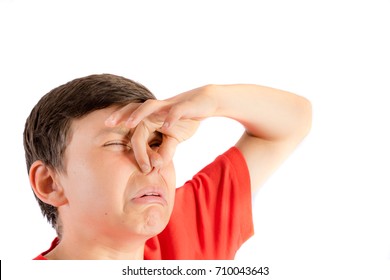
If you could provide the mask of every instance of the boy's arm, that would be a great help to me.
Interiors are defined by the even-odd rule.
[[[252,192],[258,189],[277,167],[281,164],[308,133],[311,125],[311,105],[309,101],[304,98],[291,93],[267,87],[255,85],[229,85],[225,86],[215,86],[215,93],[219,101],[219,108],[216,114],[237,120],[244,126],[246,130],[236,145],[245,157],[250,173]]]
[[[170,159],[177,144],[193,135],[199,121],[207,117],[218,116],[230,118],[239,122],[245,127],[246,131],[236,145],[241,151],[246,160],[250,172],[252,191],[255,191],[288,156],[309,131],[311,123],[311,106],[309,101],[294,94],[272,88],[255,85],[208,85],[178,95],[165,100],[149,100],[131,112],[125,107],[113,114],[106,124],[112,126],[116,125],[122,121],[126,121],[126,126],[136,129],[132,141],[134,151],[138,162],[140,166],[153,165],[150,161],[151,153],[145,149],[144,139],[148,139],[148,134],[157,130],[165,135],[167,139],[159,151],[165,161]],[[148,167],[143,170],[148,172]]]

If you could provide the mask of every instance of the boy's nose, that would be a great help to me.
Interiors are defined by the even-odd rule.
[[[152,166],[148,172],[144,172],[142,173],[146,176],[155,176],[153,175],[158,174],[161,168],[162,167],[154,167]]]
[[[145,165],[141,167],[141,170],[145,175],[148,174],[155,172],[158,172],[163,166],[163,162],[160,160],[156,160],[158,161],[151,161],[151,164],[149,165]]]
[[[139,156],[134,155],[135,157],[134,158],[141,172],[146,174],[152,172],[153,169],[160,169],[163,167],[164,163],[162,156],[156,151],[151,149],[146,152],[142,153],[141,152]]]
[[[149,173],[155,171],[153,170],[157,170],[157,171],[163,167],[163,160],[161,156],[158,152],[154,151],[153,151],[148,154],[150,163],[149,165],[147,164],[143,164],[143,166],[141,166],[141,170],[145,173]]]

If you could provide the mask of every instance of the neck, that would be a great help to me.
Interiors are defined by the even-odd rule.
[[[48,259],[59,260],[134,260],[143,260],[144,256],[144,248],[146,240],[134,239],[128,239],[124,241],[113,240],[109,238],[95,238],[85,239],[77,238],[77,239],[64,235],[58,245],[51,251],[44,256]]]

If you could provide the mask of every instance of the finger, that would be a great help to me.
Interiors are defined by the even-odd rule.
[[[126,120],[127,120],[134,110],[135,110],[143,103],[130,103],[120,108],[119,109],[114,111],[105,121],[105,125],[110,127],[114,127],[120,123]]]
[[[162,144],[160,146],[158,150],[159,155],[160,154],[162,161],[164,165],[168,164],[173,158],[176,148],[179,143],[175,138],[168,136],[164,135],[163,138]]]
[[[148,145],[147,150],[151,165],[152,168],[160,169],[163,167],[164,163],[162,156],[159,153],[152,149],[151,149]]]
[[[192,109],[190,105],[190,102],[183,102],[171,107],[165,119],[162,129],[168,129],[174,126],[176,122],[189,112]]]
[[[149,158],[149,154],[147,154],[151,152],[147,149],[151,149],[150,148],[148,144],[148,139],[151,132],[144,122],[141,122],[135,129],[131,138],[131,143],[135,158],[140,168],[143,173],[148,173],[152,170],[151,163]]]
[[[128,128],[132,128],[136,126],[145,118],[154,113],[159,111],[164,107],[167,105],[164,101],[149,99],[131,113],[127,120],[125,124]]]

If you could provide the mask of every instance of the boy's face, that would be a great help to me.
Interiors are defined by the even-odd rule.
[[[63,236],[65,237],[68,230],[77,230],[81,234],[94,238],[107,237],[112,239],[147,238],[154,236],[161,232],[167,224],[173,208],[175,192],[175,174],[172,161],[160,169],[153,169],[148,175],[141,172],[134,157],[134,153],[128,146],[132,134],[122,126],[111,128],[105,126],[104,121],[115,111],[115,107],[95,111],[78,120],[74,120],[71,126],[70,136],[64,158],[65,172],[58,174],[58,181],[64,189],[68,203],[59,208],[61,218],[63,225]],[[157,144],[161,141],[158,135],[151,135],[149,141],[150,145]],[[158,150],[158,144],[152,148]]]

